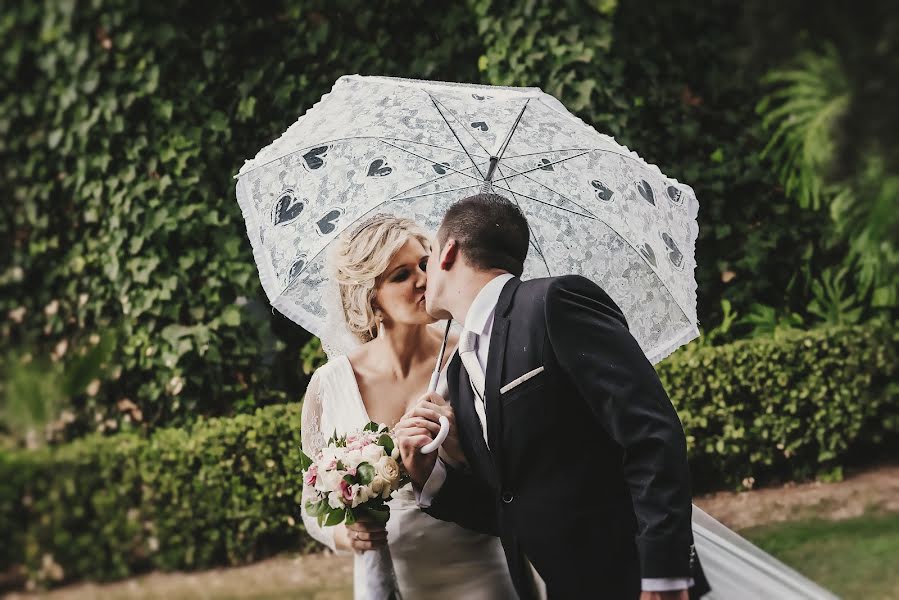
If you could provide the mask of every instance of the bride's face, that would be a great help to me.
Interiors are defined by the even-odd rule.
[[[426,270],[429,253],[417,239],[412,238],[408,240],[394,256],[387,268],[379,278],[376,288],[374,303],[383,315],[385,324],[402,324],[411,325],[428,324],[436,321],[425,311]]]

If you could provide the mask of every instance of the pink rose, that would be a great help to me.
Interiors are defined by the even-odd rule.
[[[317,478],[317,465],[312,464],[307,472],[305,480],[306,485],[313,486],[316,484]]]
[[[339,485],[341,494],[347,501],[352,502],[355,495],[354,491],[349,483],[342,479]]]

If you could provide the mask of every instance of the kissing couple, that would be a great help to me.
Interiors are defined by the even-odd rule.
[[[359,566],[360,553],[388,544],[404,599],[593,598],[659,600],[698,598],[710,590],[694,545],[690,483],[684,429],[657,375],[635,340],[619,307],[597,284],[577,275],[521,281],[529,241],[528,223],[516,204],[497,194],[479,194],[459,201],[446,212],[435,241],[412,220],[380,214],[342,236],[330,261],[346,327],[361,343],[314,372],[303,405],[302,440],[309,453],[319,450],[331,434],[355,431],[372,421],[393,427],[412,483],[395,493],[387,526],[370,521],[324,528],[304,513],[306,531],[335,552],[357,552],[354,580],[355,598],[366,598],[365,570]],[[463,325],[460,335],[452,335],[441,377],[448,396],[425,394],[443,339],[437,320],[450,318]],[[449,419],[452,431],[438,453],[419,452],[437,434],[441,414]]]

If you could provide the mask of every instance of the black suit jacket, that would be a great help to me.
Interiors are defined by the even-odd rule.
[[[447,479],[426,512],[477,531],[500,535],[518,595],[526,600],[536,597],[525,556],[545,580],[549,598],[581,598],[638,599],[643,578],[695,578],[690,597],[697,598],[709,589],[693,547],[690,481],[683,428],[653,368],[630,333],[620,309],[596,284],[578,275],[521,282],[515,277],[504,286],[496,308],[490,343],[485,388],[489,449],[483,440],[468,378],[457,355],[448,367],[449,392],[468,469],[447,469]]]

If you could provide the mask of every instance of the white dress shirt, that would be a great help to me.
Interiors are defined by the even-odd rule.
[[[493,327],[495,311],[501,292],[507,282],[515,276],[505,273],[496,277],[484,286],[471,304],[464,323],[464,329],[476,333],[478,337],[476,353],[483,373],[486,374],[491,335]],[[446,467],[442,460],[438,458],[431,474],[420,492],[416,492],[419,504],[423,508],[429,507],[446,480]],[[693,579],[645,578],[641,580],[642,591],[668,591],[686,589],[694,584]]]

